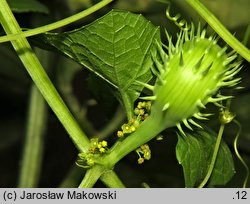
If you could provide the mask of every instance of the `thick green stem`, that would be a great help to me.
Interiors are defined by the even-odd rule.
[[[42,26],[38,28],[32,29],[28,31],[25,31],[21,33],[15,34],[14,33],[9,35],[0,37],[0,43],[18,39],[18,38],[23,37],[27,37],[32,36],[46,32],[60,28],[74,22],[83,18],[91,14],[107,5],[113,1],[115,0],[104,0],[83,11],[69,17],[61,20],[54,23],[49,24]]]
[[[126,187],[124,185],[114,171],[110,170],[104,166],[99,165],[95,165],[95,166],[88,170],[85,175],[82,181],[79,186],[79,188],[89,188],[93,187],[97,180],[101,177],[101,179],[106,186],[110,188],[122,188]]]
[[[144,144],[155,137],[164,129],[175,125],[170,122],[167,127],[161,124],[162,118],[157,116],[155,117],[151,116],[143,122],[136,131],[127,137],[121,142],[118,141],[110,150],[110,153],[105,156],[101,157],[100,158],[97,163],[101,165],[97,165],[88,170],[82,182],[79,187],[91,187],[100,176],[102,175],[101,179],[104,183],[110,187],[124,187],[122,183],[119,179],[114,173],[115,172],[110,171],[118,161],[128,154],[133,151],[141,145]]]
[[[250,50],[246,47],[232,35],[212,13],[198,0],[186,0],[186,2],[202,16],[205,20],[216,32],[224,41],[236,51],[244,58],[249,62],[250,62]]]
[[[147,143],[147,142],[155,137],[164,129],[175,125],[170,123],[168,127],[164,126],[161,124],[162,118],[158,117],[151,117],[151,116],[143,122],[135,132],[130,135],[121,142],[117,142],[110,151],[110,155],[109,153],[102,161],[104,163],[108,166],[112,167],[113,166],[120,160],[129,153],[133,151],[137,148],[143,144]]]
[[[101,177],[101,179],[106,186],[110,188],[124,188],[125,186],[120,179],[116,174],[115,172],[110,170],[111,171],[106,171]],[[104,178],[106,179],[103,179]]]
[[[37,187],[39,180],[40,176],[40,169],[42,161],[43,149],[43,145],[44,143],[43,138],[46,127],[47,112],[47,108],[46,103],[43,98],[38,89],[33,85],[32,85],[31,89],[28,118],[26,131],[26,135],[21,165],[21,171],[20,171],[18,187],[24,187],[26,188]]]
[[[20,38],[12,42],[12,44],[23,64],[36,85],[54,112],[69,134],[71,138],[77,147],[81,151],[86,151],[88,147],[89,141],[86,135],[82,131],[70,112],[58,93],[40,63],[29,44],[26,38]],[[0,0],[0,20],[2,25],[4,29],[7,34],[17,34],[22,32],[17,22],[6,1],[7,0]]]
[[[87,171],[85,175],[83,180],[82,181],[79,186],[79,188],[89,188],[93,187],[96,182],[105,171],[105,167],[98,165],[95,166]]]

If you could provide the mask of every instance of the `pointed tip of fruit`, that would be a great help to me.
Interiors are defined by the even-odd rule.
[[[191,118],[187,120],[189,121],[189,122],[197,127],[202,129],[202,126],[197,123],[192,119]]]
[[[196,113],[192,116],[200,120],[208,120],[206,117],[199,112]]]
[[[222,86],[227,87],[231,87],[236,86],[239,82],[240,84],[241,78],[236,78],[236,79],[228,81],[224,81],[220,82],[219,86],[220,84],[221,88]]]
[[[189,124],[187,119],[183,119],[182,121],[184,125],[192,131],[193,131],[193,129]]]
[[[210,97],[208,100],[208,102],[212,103],[216,103],[222,101],[222,100],[226,100],[234,97],[232,96],[217,96],[219,97],[215,98]]]
[[[184,61],[182,52],[180,52],[180,57],[179,66],[182,67],[184,66]]]
[[[206,34],[206,29],[203,29],[200,36],[203,40],[204,39]]]
[[[229,70],[224,74],[223,81],[225,81],[233,79],[233,78],[237,73],[241,71],[242,67],[242,66],[239,65],[235,67],[234,68]]]
[[[197,70],[200,68],[205,55],[204,53],[202,56],[194,66],[194,69]]]
[[[227,52],[225,51],[229,48],[227,46],[223,47],[217,54],[218,59],[219,58],[224,54]]]
[[[211,63],[204,71],[203,70],[201,74],[204,78],[206,76],[213,65],[213,62],[211,62]]]
[[[137,84],[139,84],[152,91],[154,90],[154,86],[151,85],[140,81],[136,81]]]
[[[139,97],[140,99],[145,100],[152,100],[152,101],[156,100],[157,97],[155,96],[146,96],[144,97]]]
[[[170,104],[171,103],[167,103],[163,106],[162,111],[165,111],[169,108]]]
[[[186,135],[182,128],[180,123],[177,123],[176,126],[182,135],[186,136]]]
[[[229,57],[223,62],[223,66],[226,66],[230,63],[237,58],[237,54],[233,54],[233,55]]]
[[[206,107],[202,102],[200,98],[198,101],[197,99],[197,103],[196,101],[198,107],[205,109]]]

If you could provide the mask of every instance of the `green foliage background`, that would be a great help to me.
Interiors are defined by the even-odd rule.
[[[81,125],[91,136],[104,135],[103,129],[109,121],[115,118],[117,123],[121,123],[125,116],[120,110],[117,99],[114,95],[114,88],[104,81],[100,82],[92,73],[78,64],[57,54],[36,48],[39,58],[46,68],[56,86]],[[32,82],[26,73],[11,47],[6,43],[0,45],[0,91],[1,95],[0,126],[0,187],[11,187],[15,186],[18,178],[22,148],[26,126],[29,97]],[[181,167],[178,163],[175,154],[175,147],[177,143],[177,137],[173,128],[163,133],[163,141],[154,140],[149,143],[152,150],[152,159],[142,165],[137,165],[137,155],[133,152],[116,166],[116,171],[127,187],[139,187],[144,181],[151,187],[184,187],[184,178]],[[76,186],[82,178],[82,169],[74,167],[77,152],[68,136],[52,112],[48,110],[47,120],[44,121],[44,147],[39,187]],[[23,28],[37,27],[73,14],[98,2],[93,0],[80,1],[74,0],[39,1],[17,0],[14,5],[12,10],[18,12],[17,19]],[[153,0],[119,0],[100,11],[81,21],[67,27],[60,31],[67,31],[90,23],[114,8],[122,9],[142,14],[155,25],[163,26],[174,35],[178,29],[164,16],[166,6]],[[249,13],[250,5],[248,0],[237,1],[231,0],[210,1],[202,0],[215,14],[238,38],[242,41],[246,27],[250,22]],[[249,119],[250,108],[249,104],[250,98],[249,92],[250,84],[248,79],[249,73],[249,64],[244,62],[245,68],[241,72],[244,89],[235,93],[236,97],[233,101],[233,110],[236,114],[243,127],[239,147],[241,154],[248,164],[250,163],[250,138]],[[191,16],[194,21],[201,19],[182,0],[174,1],[171,12],[179,12],[188,20]],[[241,187],[245,172],[238,160],[234,157],[236,174],[226,187]],[[238,129],[235,125],[227,125],[224,139],[232,151],[233,139]],[[219,124],[218,115],[214,115],[206,124],[217,132]],[[108,140],[111,144],[116,138],[115,131],[108,133]],[[74,181],[64,180],[69,174],[73,175]],[[149,80],[151,76],[146,76],[145,81]],[[98,182],[97,187],[103,185]],[[89,68],[86,63],[82,64]]]

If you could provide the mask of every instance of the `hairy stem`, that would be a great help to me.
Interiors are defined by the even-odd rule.
[[[244,58],[249,62],[250,62],[250,50],[246,47],[230,33],[214,15],[198,0],[186,0],[186,2],[202,16],[205,20],[216,32],[224,41],[236,51]]]

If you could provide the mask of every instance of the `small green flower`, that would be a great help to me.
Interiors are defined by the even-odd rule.
[[[101,143],[102,147],[107,147],[108,145],[107,141],[103,140]]]
[[[124,136],[124,133],[121,131],[117,131],[117,136],[120,138]]]
[[[145,159],[148,160],[152,159],[151,158],[151,151],[148,145],[146,144],[144,144],[140,146],[136,151],[136,152],[138,155],[139,156],[138,163],[141,164],[143,163]]]
[[[140,157],[138,160],[138,164],[142,164],[144,162],[144,158]]]
[[[224,124],[230,123],[235,117],[236,115],[228,110],[229,109],[222,109],[220,113],[219,118],[221,123]]]
[[[92,158],[88,158],[87,161],[87,165],[90,167],[94,165],[95,163],[93,159]]]
[[[102,147],[99,149],[100,153],[105,153],[106,151],[106,149]]]
[[[129,124],[123,124],[121,128],[123,132],[123,133],[128,134],[134,131],[131,130],[131,128]]]

